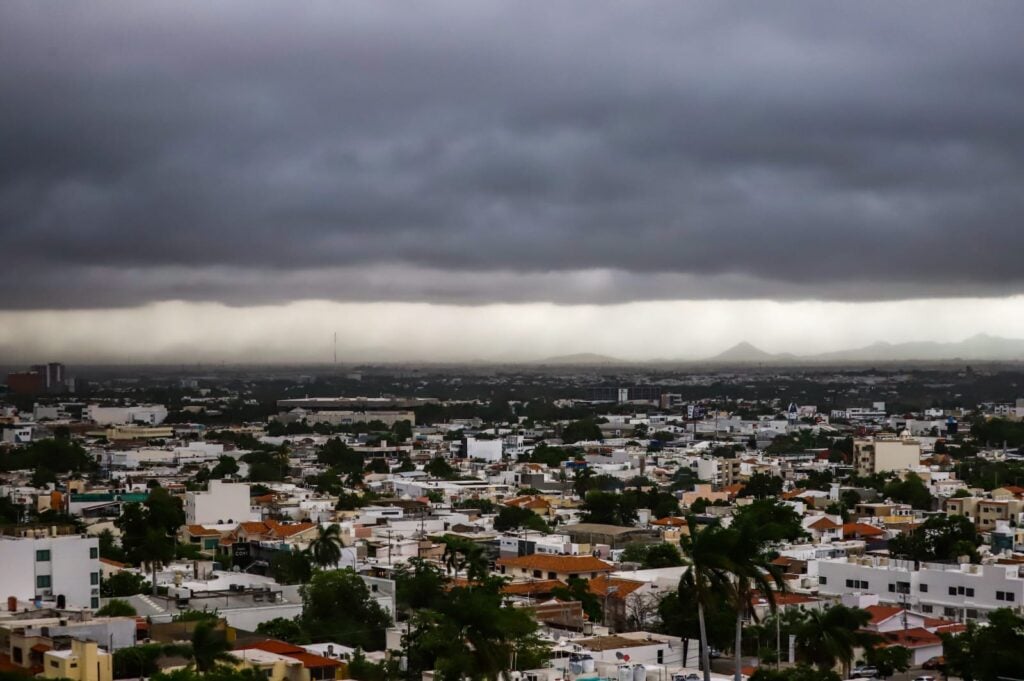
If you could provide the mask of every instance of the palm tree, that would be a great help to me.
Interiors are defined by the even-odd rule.
[[[795,639],[798,658],[802,661],[812,663],[823,671],[832,670],[838,664],[842,665],[844,676],[848,676],[855,649],[859,647],[869,648],[879,640],[879,635],[863,629],[870,621],[870,615],[867,611],[857,608],[851,608],[841,605],[836,605],[825,610],[811,610],[804,613],[795,627]]]
[[[743,621],[747,614],[754,616],[754,602],[759,594],[766,600],[774,613],[776,605],[775,598],[776,590],[783,592],[786,588],[783,572],[771,562],[771,557],[766,549],[766,543],[756,530],[749,530],[746,524],[743,529],[729,531],[724,548],[730,563],[730,571],[733,576],[732,602],[736,612],[734,658],[734,681],[741,681],[742,641]]]
[[[341,558],[343,545],[340,534],[340,526],[335,523],[325,527],[321,524],[318,528],[318,534],[310,543],[308,549],[311,560],[318,566],[322,568],[337,565]]]
[[[481,546],[472,541],[456,536],[446,536],[443,540],[445,547],[442,559],[448,572],[454,574],[454,578],[458,579],[459,572],[465,568],[468,578],[472,581],[481,581],[487,577],[489,571],[486,557]]]
[[[732,564],[727,550],[734,540],[732,531],[715,524],[702,529],[698,527],[695,518],[691,516],[688,520],[689,535],[683,535],[680,542],[683,554],[690,567],[680,580],[679,591],[688,590],[692,592],[697,603],[701,653],[701,665],[705,681],[710,681],[710,664],[705,617],[705,609],[715,598],[725,594],[731,594],[733,590],[730,574]]]

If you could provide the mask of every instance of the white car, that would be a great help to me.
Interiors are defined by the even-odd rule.
[[[935,677],[927,675],[922,675],[917,677],[912,681],[935,681]]]

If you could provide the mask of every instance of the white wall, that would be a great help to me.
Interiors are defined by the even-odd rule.
[[[230,520],[237,522],[247,521],[250,517],[250,486],[246,483],[226,483],[220,480],[211,480],[208,485],[208,490],[204,492],[187,492],[185,502],[186,524],[216,524]]]
[[[95,605],[92,599],[96,597],[98,602],[99,584],[92,585],[90,575],[100,573],[100,565],[98,557],[98,537],[63,536],[59,537],[17,539],[0,539],[0,594],[31,602],[38,594],[42,595],[44,589],[36,587],[36,577],[42,575],[50,575],[51,585],[47,590],[53,595],[45,596],[43,600],[56,600],[57,595],[65,595],[67,607],[80,607],[89,608]],[[37,550],[50,550],[50,561],[36,561]],[[90,557],[92,548],[96,549],[97,558]]]

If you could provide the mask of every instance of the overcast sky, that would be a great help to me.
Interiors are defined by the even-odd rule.
[[[1024,290],[1024,5],[1008,2],[486,2],[257,2],[76,3],[6,0],[0,11],[0,359],[135,358],[140,345],[150,359],[252,355],[265,361],[317,358],[333,329],[353,358],[521,358],[588,350],[635,358],[709,354],[743,338],[772,350],[815,352],[879,340],[956,340],[976,332],[1017,334]]]

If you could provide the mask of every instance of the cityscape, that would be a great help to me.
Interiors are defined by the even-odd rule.
[[[940,681],[1024,681],[1024,191],[1024,7],[1013,3],[661,2],[450,0],[413,4],[390,0],[162,2],[8,0],[0,6],[0,517],[0,681]]]

